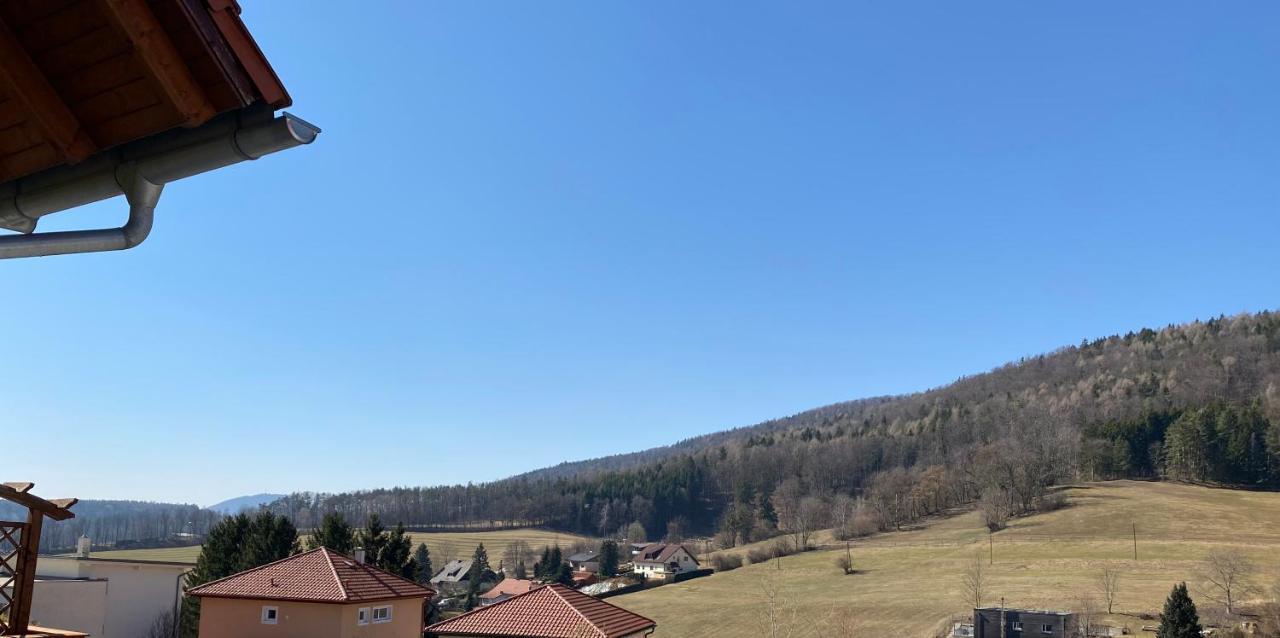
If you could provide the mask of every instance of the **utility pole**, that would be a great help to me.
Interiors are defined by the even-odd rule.
[[[851,556],[850,542],[846,539],[846,564],[850,574],[853,570],[853,566]]]
[[[1138,559],[1138,550],[1136,532],[1136,521],[1133,524],[1133,544],[1134,560],[1137,561]]]
[[[1001,597],[1000,616],[1000,638],[1007,638],[1006,623],[1005,598]]]

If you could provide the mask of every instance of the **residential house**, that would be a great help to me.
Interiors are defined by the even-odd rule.
[[[426,628],[427,635],[439,638],[637,638],[650,635],[656,627],[655,621],[557,584],[539,586],[527,592],[489,606],[480,608]]]
[[[420,638],[425,605],[435,593],[433,589],[376,568],[356,559],[325,548],[319,548],[193,588],[187,592],[201,600],[199,638]]]
[[[146,635],[150,627],[162,616],[178,613],[185,573],[194,568],[194,563],[93,557],[90,552],[91,544],[89,538],[80,538],[76,554],[61,556],[42,555],[37,558],[35,586],[33,592],[31,618],[38,624],[86,633],[96,638],[133,638]]]
[[[660,578],[667,578],[682,573],[699,569],[700,565],[694,555],[683,546],[678,544],[654,543],[648,545],[633,558],[633,572],[647,579]]]
[[[469,589],[471,576],[472,560],[467,559],[463,560],[453,560],[448,563],[430,579],[429,583],[444,595],[460,595]],[[486,584],[497,582],[499,577],[494,571],[486,569],[482,575],[479,590],[484,590]]]
[[[577,553],[569,556],[567,559],[573,571],[590,572],[594,573],[599,571],[600,564],[597,552],[593,550]]]
[[[520,579],[508,578],[501,581],[488,591],[479,595],[479,599],[480,605],[485,606],[493,604],[527,592],[538,584],[533,581]]]
[[[1021,609],[999,607],[974,608],[972,635],[976,638],[1066,638],[1075,634],[1077,629],[1074,615],[1070,612],[1062,611]]]

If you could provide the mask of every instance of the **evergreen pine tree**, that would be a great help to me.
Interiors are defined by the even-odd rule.
[[[619,557],[619,550],[617,542],[613,540],[606,540],[602,542],[598,557],[600,575],[608,577],[616,576],[620,560]]]
[[[375,565],[379,564],[381,552],[387,541],[389,536],[377,513],[369,514],[365,528],[357,532],[355,540],[357,547],[365,549],[366,562]]]
[[[403,523],[397,523],[396,527],[387,535],[378,555],[376,565],[380,568],[391,573],[397,574],[410,579],[413,574],[408,568],[412,546],[411,539],[408,535]]]
[[[554,582],[567,586],[573,586],[573,571],[571,566],[566,562],[561,562],[558,570],[554,574]]]
[[[242,571],[285,558],[298,550],[297,532],[293,525],[287,518],[263,510],[253,517],[243,513],[224,519],[210,528],[195,567],[185,578],[185,586],[189,588],[223,578]],[[200,609],[199,598],[187,597],[182,602],[180,630],[183,637],[195,637],[198,631]]]
[[[525,562],[521,558],[516,564],[514,570],[514,578],[522,580],[527,579],[527,574]]]
[[[434,574],[428,547],[424,543],[420,543],[415,552],[414,557],[416,572],[413,579],[420,584],[424,584],[428,583]]]
[[[473,553],[471,571],[483,575],[485,571],[490,571],[491,569],[487,556],[487,551],[481,542]]]
[[[544,565],[544,577],[546,580],[553,581],[557,579],[560,570],[560,566],[564,563],[562,552],[559,546],[555,545],[550,551],[547,562]]]
[[[325,514],[319,526],[311,537],[307,541],[307,549],[312,550],[322,547],[347,555],[351,555],[354,548],[353,541],[353,532],[351,527],[339,512],[330,512]]]
[[[1160,624],[1157,630],[1157,638],[1200,638],[1201,627],[1195,605],[1188,593],[1185,582],[1175,586],[1165,603],[1163,611],[1160,617]]]

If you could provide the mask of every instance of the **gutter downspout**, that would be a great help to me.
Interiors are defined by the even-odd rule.
[[[193,570],[183,570],[178,575],[175,582],[174,615],[173,626],[173,636],[178,636],[180,631],[181,623],[181,615],[182,611],[181,607],[182,595],[182,580]]]
[[[40,175],[0,185],[0,226],[28,234],[0,236],[0,259],[125,250],[141,244],[151,232],[155,210],[164,184],[313,142],[321,129],[287,113],[274,118],[269,110],[251,109],[217,118],[196,129],[182,130],[143,140],[47,176]],[[129,220],[119,228],[41,233],[32,233],[41,216],[124,194],[129,206]]]
[[[109,229],[52,232],[27,235],[0,236],[0,259],[125,250],[141,244],[148,236],[152,228],[155,208],[163,189],[163,184],[155,184],[138,174],[136,162],[119,166],[115,172],[115,180],[129,204],[129,216],[127,222],[119,228]]]

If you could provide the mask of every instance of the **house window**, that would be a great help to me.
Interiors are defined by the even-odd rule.
[[[389,606],[372,607],[372,623],[377,624],[392,622],[392,608]]]
[[[275,625],[278,621],[278,607],[274,606],[263,606],[261,609],[261,624]]]
[[[1054,629],[1053,624],[1042,624],[1041,631],[1044,634],[1052,634]]]
[[[370,608],[366,607],[358,608],[357,617],[357,625],[367,625],[369,622],[369,616]]]
[[[1023,629],[1023,623],[1020,621],[1013,621],[1011,624],[1012,631],[1021,632]]]

